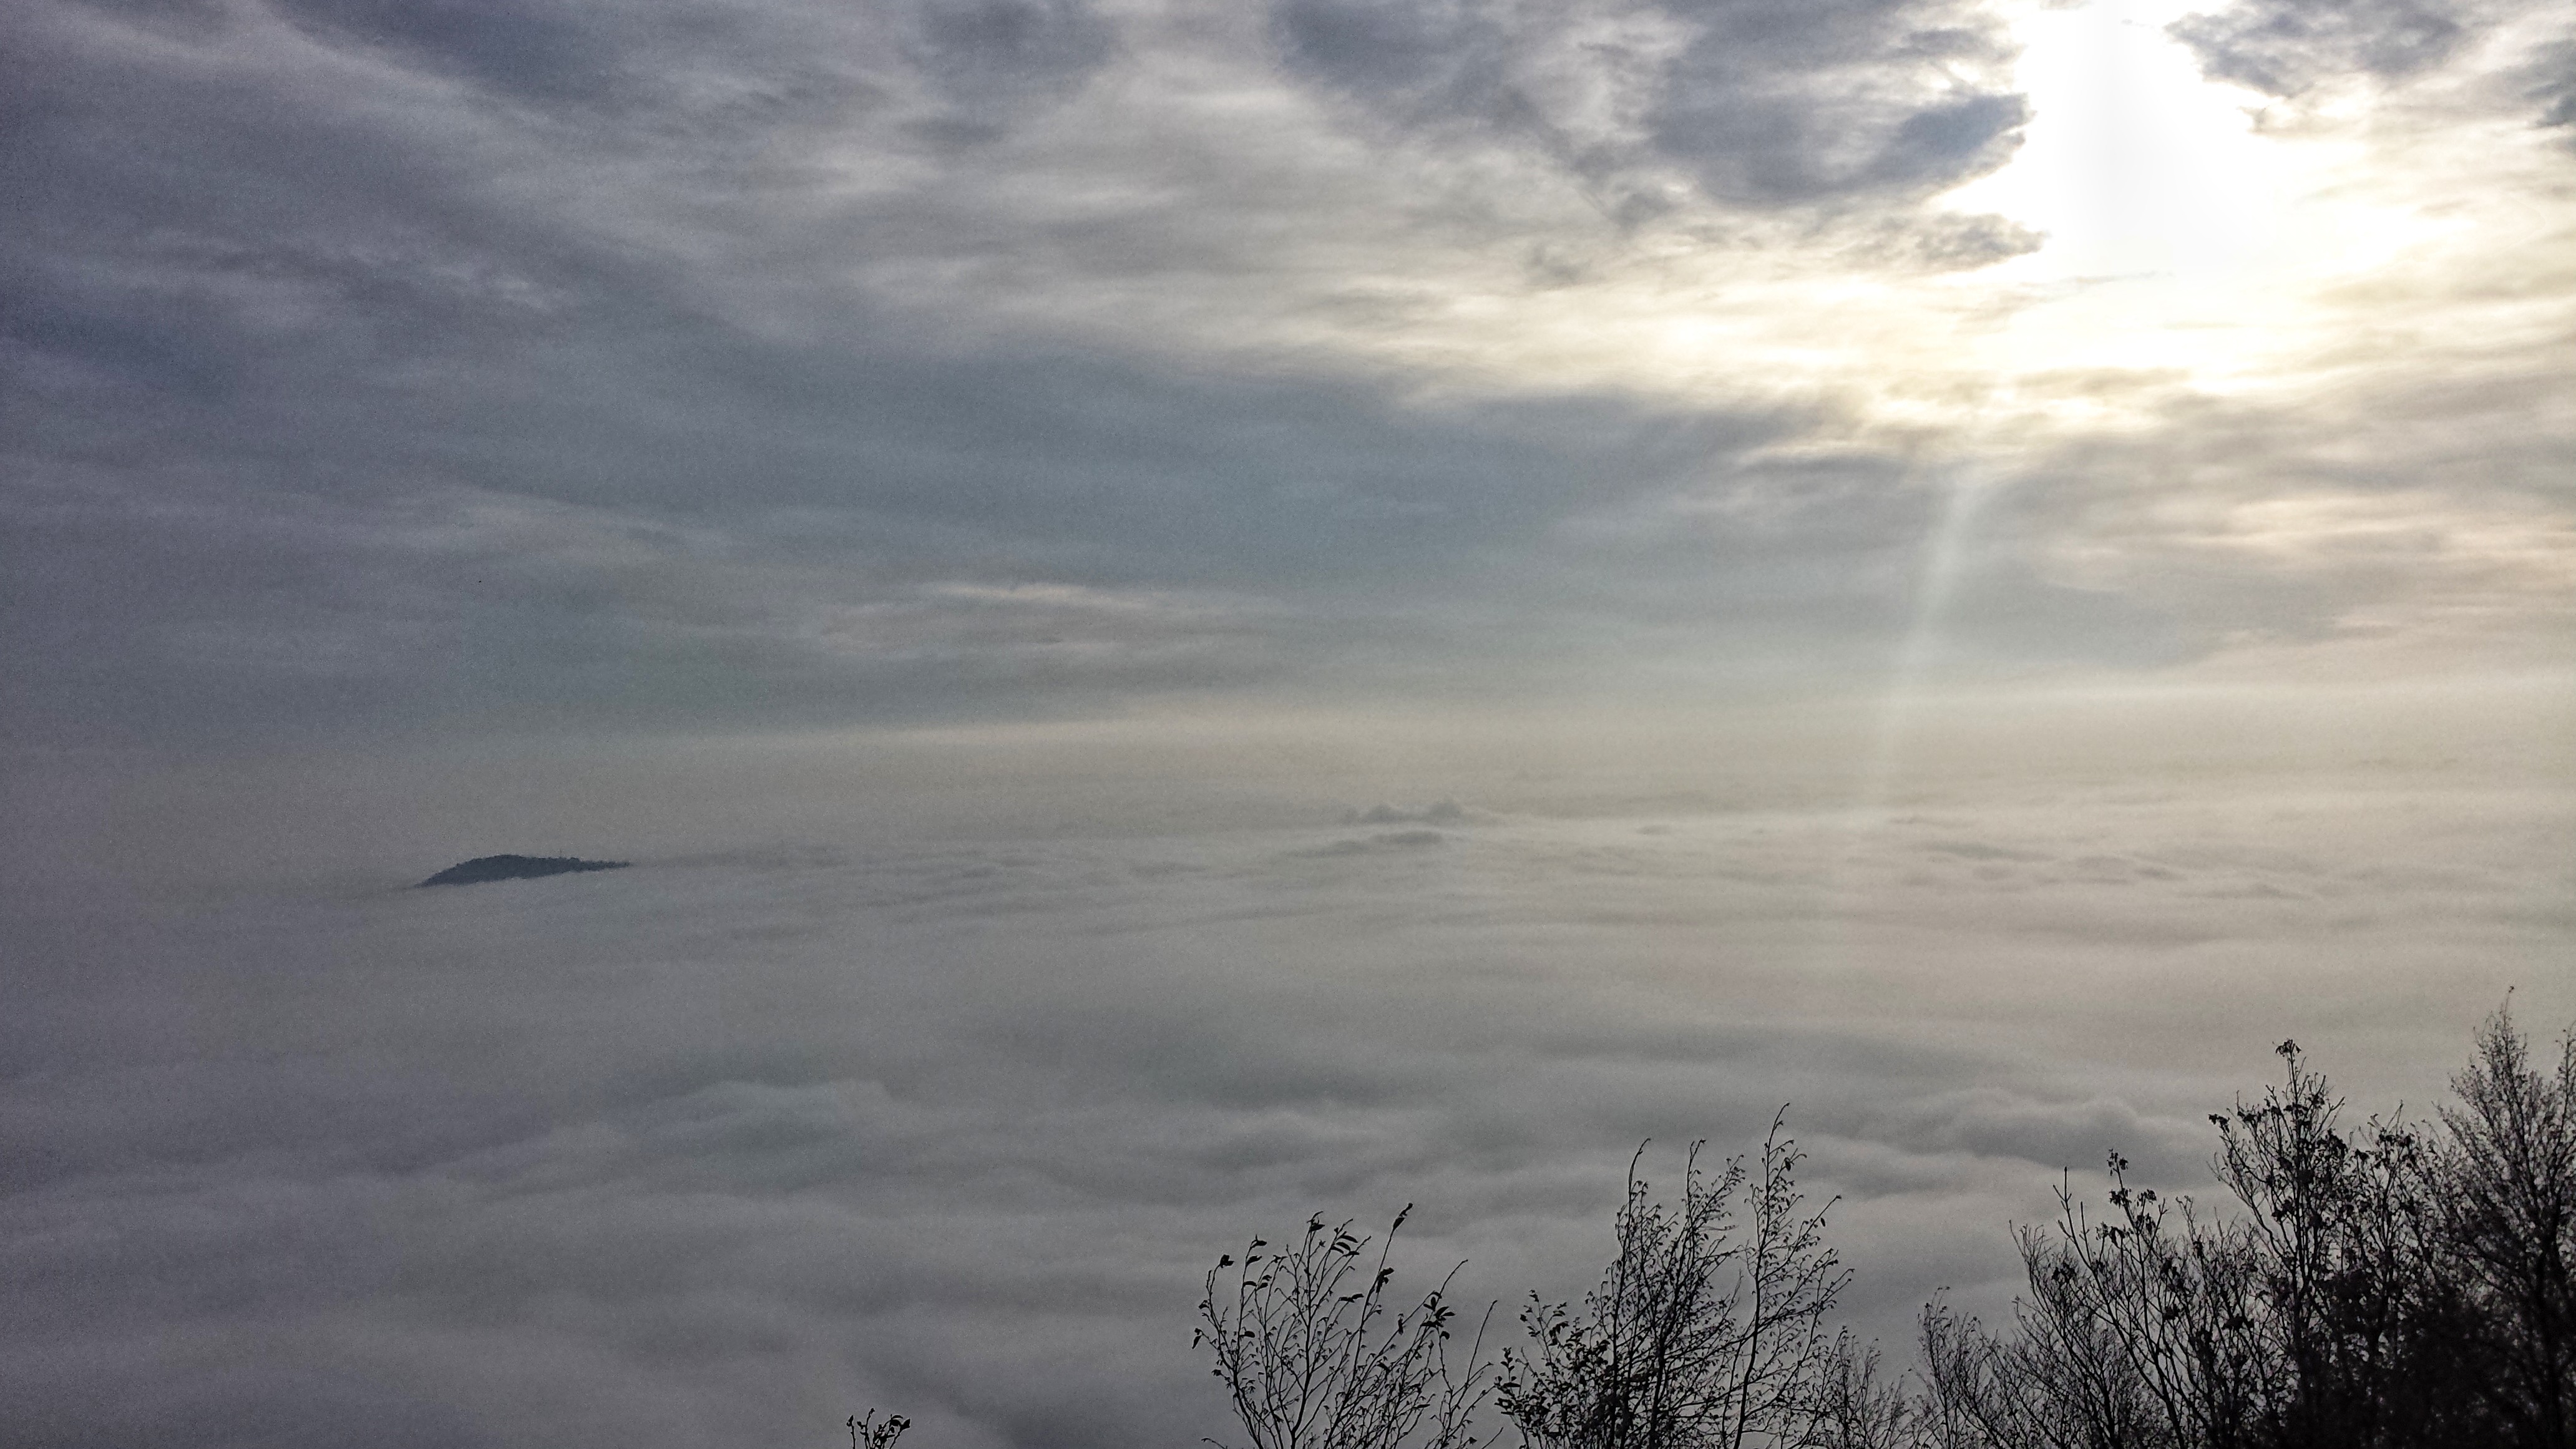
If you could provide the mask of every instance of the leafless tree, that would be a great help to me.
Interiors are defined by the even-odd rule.
[[[1947,1449],[1926,1439],[1917,1402],[1904,1379],[1883,1376],[1878,1348],[1862,1346],[1846,1328],[1838,1335],[1818,1379],[1813,1404],[1793,1449]]]
[[[2490,1373],[2483,1387],[2500,1443],[2554,1449],[2576,1445],[2576,1031],[2562,1038],[2557,1070],[2546,1074],[2531,1064],[2528,1046],[2502,1010],[2478,1034],[2476,1060],[2451,1083],[2459,1103],[2440,1114],[2451,1138],[2438,1158],[2442,1237],[2481,1332]]]
[[[1309,1220],[1298,1243],[1281,1249],[1255,1237],[1240,1260],[1225,1254],[1208,1273],[1194,1344],[1208,1347],[1246,1436],[1247,1449],[1470,1449],[1479,1443],[1470,1421],[1488,1393],[1488,1368],[1482,1361],[1483,1321],[1462,1356],[1452,1353],[1457,1316],[1445,1299],[1456,1269],[1417,1305],[1402,1311],[1390,1310],[1387,1295],[1394,1272],[1385,1259],[1411,1207],[1398,1214],[1371,1267],[1366,1255],[1371,1239],[1353,1234],[1349,1221],[1329,1229],[1320,1214]]]
[[[2576,1037],[2564,1042],[2554,1075],[2535,1068],[2509,1017],[2501,1012],[2480,1030],[2475,1062],[2452,1081],[2457,1101],[2429,1125],[2377,1120],[2355,1130],[2338,1125],[2342,1104],[2291,1041],[2280,1044],[2287,1080],[2212,1120],[2221,1137],[2212,1168],[2237,1209],[2222,1219],[2129,1185],[2125,1159],[2110,1156],[2109,1211],[2097,1222],[2066,1187],[2057,1224],[2020,1232],[2027,1286],[2010,1332],[1996,1336],[1934,1304],[1924,1312],[1917,1428],[1934,1449],[2576,1449]]]
[[[1699,1167],[1700,1143],[1689,1149],[1679,1205],[1656,1202],[1632,1159],[1626,1196],[1615,1223],[1616,1257],[1580,1310],[1534,1300],[1522,1316],[1534,1347],[1508,1352],[1499,1401],[1533,1449],[1740,1449],[1749,1444],[1797,1443],[1814,1415],[1835,1351],[1822,1326],[1849,1277],[1822,1239],[1826,1209],[1805,1213],[1793,1176],[1802,1156],[1777,1117],[1756,1159],[1732,1158],[1714,1175]],[[1738,1194],[1749,1195],[1749,1222],[1739,1219]]]
[[[2129,1161],[2111,1152],[2105,1204],[2081,1202],[2068,1179],[2055,1221],[2017,1230],[2025,1291],[1997,1331],[1933,1301],[1920,1316],[1920,1362],[1909,1375],[1884,1377],[1877,1354],[1824,1327],[1849,1277],[1822,1238],[1828,1204],[1810,1213],[1794,1182],[1801,1155],[1777,1117],[1759,1152],[1704,1170],[1698,1143],[1687,1152],[1678,1203],[1657,1201],[1632,1158],[1610,1266],[1579,1307],[1533,1299],[1522,1317],[1530,1345],[1505,1352],[1493,1398],[1534,1449],[2576,1449],[2576,1032],[2563,1039],[2554,1071],[2539,1066],[2506,1012],[2480,1029],[2473,1061],[2451,1081],[2456,1100],[2431,1120],[2343,1125],[2343,1104],[2292,1041],[2279,1045],[2286,1078],[2210,1119],[2220,1139],[2210,1167],[2227,1195],[2214,1210],[2131,1183]],[[1201,1326],[1255,1449],[1470,1449],[1467,1415],[1486,1397],[1481,1328],[1458,1374],[1450,1366],[1447,1284],[1387,1325],[1385,1250],[1364,1285],[1366,1240],[1314,1219],[1297,1247],[1267,1255],[1256,1239],[1225,1292],[1212,1271]]]
[[[889,1449],[910,1426],[910,1421],[902,1415],[889,1415],[880,1423],[876,1410],[871,1409],[864,1418],[853,1416],[847,1422],[853,1449]]]

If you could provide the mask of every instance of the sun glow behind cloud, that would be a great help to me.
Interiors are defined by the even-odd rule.
[[[1964,290],[2000,287],[2019,293],[2008,321],[1981,340],[1975,354],[2006,383],[2032,375],[2108,368],[2179,375],[2200,390],[2222,392],[2262,385],[2270,374],[2359,320],[2325,294],[2474,228],[2455,208],[2431,204],[2410,185],[2431,179],[2392,172],[2373,147],[2360,97],[2330,94],[2292,106],[2207,76],[2168,27],[2197,8],[2164,0],[2100,0],[2078,8],[2043,8],[2019,15],[2015,30],[2024,47],[2017,76],[2035,108],[2024,147],[2010,165],[1945,197],[1954,208],[2001,213],[2047,237],[2035,251],[1955,281]]]
[[[2030,110],[2006,164],[1942,196],[1933,211],[1962,226],[2022,227],[2038,245],[1992,265],[1925,264],[1920,237],[1873,230],[1863,212],[1750,210],[1713,203],[1643,162],[1625,184],[1658,202],[1627,221],[1605,212],[1600,182],[1561,169],[1509,124],[1375,146],[1319,95],[1271,90],[1221,26],[1163,35],[1120,85],[1081,93],[1055,131],[1093,148],[1142,137],[1117,177],[1076,185],[1019,169],[1063,149],[1054,139],[999,146],[974,177],[938,176],[942,208],[1036,207],[1065,245],[1001,258],[974,247],[856,257],[851,283],[895,307],[936,309],[947,327],[1031,328],[1166,356],[1301,373],[1361,371],[1415,396],[1607,391],[1687,405],[1822,406],[1841,418],[1847,443],[2008,456],[2088,433],[2146,428],[2181,393],[2211,398],[2312,388],[2397,317],[2420,342],[2457,325],[2457,280],[2495,274],[2566,225],[2564,198],[2546,197],[2556,141],[2520,116],[2480,123],[2439,80],[2397,100],[2355,80],[2285,101],[2213,78],[2167,28],[2194,8],[2165,0],[2011,8],[2012,84]],[[1083,231],[1120,227],[1203,186],[1220,163],[1240,167],[1224,232],[1131,241],[1172,254],[1138,268]],[[2541,51],[2559,31],[2539,20],[2494,37],[2492,72]],[[1645,46],[1634,65],[1648,72],[1671,57]]]
[[[2148,0],[2098,0],[2077,9],[2040,9],[2018,16],[2014,28],[2023,48],[2015,73],[2034,110],[2023,146],[2007,167],[1951,193],[1950,203],[1964,210],[1994,210],[2047,235],[2038,252],[1995,268],[1995,276],[2047,280],[2155,275],[2197,279],[2237,272],[2284,210],[2285,158],[2255,135],[2244,92],[2205,81],[2192,58],[2164,29],[2187,7]]]
[[[2046,8],[2018,16],[2014,30],[2024,48],[2016,74],[2034,109],[2023,147],[2008,166],[1946,197],[1951,207],[2002,214],[2046,237],[2033,252],[1960,280],[1961,287],[2018,289],[2023,300],[2009,320],[1977,348],[1977,356],[2003,376],[2080,368],[2179,369],[2199,380],[2237,360],[2277,312],[2281,266],[2303,272],[2307,264],[2275,245],[2326,158],[2290,150],[2256,134],[2243,92],[2211,83],[2164,29],[2184,7],[2141,0],[2101,0],[2077,9]]]

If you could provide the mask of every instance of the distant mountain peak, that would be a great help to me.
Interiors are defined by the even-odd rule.
[[[449,867],[421,882],[422,887],[472,884],[504,880],[537,878],[567,873],[599,871],[623,868],[631,863],[622,861],[595,861],[569,857],[535,857],[512,854],[498,854],[471,859]]]

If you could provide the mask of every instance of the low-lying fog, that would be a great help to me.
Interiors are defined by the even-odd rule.
[[[1692,1137],[1739,1151],[1784,1103],[1855,1279],[1849,1315],[1903,1357],[1910,1314],[1934,1290],[1987,1314],[2008,1303],[2017,1266],[2006,1225],[2046,1215],[2064,1168],[2089,1193],[2112,1147],[2157,1183],[2206,1192],[2207,1113],[2271,1079],[2273,1043],[2295,1035],[2367,1111],[2433,1106],[2475,1023],[2507,998],[2537,1036],[2576,1017],[2572,797],[2531,702],[2477,701],[2397,739],[2364,699],[2305,720],[2266,706],[2025,716],[1945,738],[1937,711],[1894,746],[1793,719],[1733,727],[1259,720],[212,768],[104,791],[77,758],[21,796],[51,836],[9,867],[46,895],[13,915],[5,1087],[10,1442],[321,1445],[829,1445],[869,1405],[910,1414],[924,1449],[1185,1444],[1229,1427],[1189,1335],[1199,1276],[1218,1253],[1321,1213],[1377,1227],[1414,1201],[1398,1259],[1417,1288],[1461,1257],[1467,1297],[1577,1296],[1600,1265],[1629,1154],[1667,1183]],[[456,858],[505,849],[632,858],[634,869],[430,892],[405,887]]]

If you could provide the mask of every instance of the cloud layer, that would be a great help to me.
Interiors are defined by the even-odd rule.
[[[667,6],[47,3],[15,23],[7,339],[14,734],[49,743],[470,729],[625,728],[1081,713],[1192,691],[1589,690],[1614,656],[1641,682],[1696,671],[1864,689],[1959,565],[1944,655],[1957,667],[2163,670],[2261,645],[2387,634],[2453,666],[2520,670],[2566,640],[2548,585],[2567,558],[2562,274],[2566,157],[2547,125],[2555,36],[2539,11],[2239,6],[2179,25],[2209,76],[2302,97],[2327,75],[2379,83],[2265,142],[2359,207],[2340,235],[2416,236],[2390,253],[2262,280],[2263,317],[2178,316],[2127,282],[2051,279],[2038,232],[1943,196],[2008,164],[2029,125],[2012,15],[1959,4],[1513,6],[1285,1],[1269,10],[1053,3]],[[1927,553],[1957,487],[2010,484],[1956,559]],[[2226,338],[2225,361],[2139,362],[2188,337]],[[2489,212],[2508,194],[2521,235],[2424,220]],[[2359,536],[2410,540],[2399,571],[2350,553]]]
[[[2566,799],[2386,768],[2344,780],[2280,776],[2195,795],[2062,783],[1916,785],[1894,812],[1580,803],[1566,788],[1481,780],[1507,808],[1459,806],[1438,829],[1337,825],[1338,800],[1217,809],[1236,823],[1178,832],[996,837],[961,805],[837,845],[644,856],[628,871],[424,893],[360,874],[336,897],[299,886],[98,912],[71,896],[8,923],[20,1001],[5,1030],[11,1443],[105,1444],[185,1426],[203,1443],[327,1444],[826,1442],[844,1414],[874,1402],[961,1446],[1183,1442],[1223,1426],[1185,1330],[1198,1273],[1218,1252],[1321,1211],[1373,1221],[1420,1202],[1401,1263],[1418,1275],[1467,1257],[1469,1293],[1577,1292],[1600,1255],[1626,1154],[1651,1135],[1650,1177],[1694,1135],[1733,1149],[1785,1099],[1860,1279],[1856,1316],[1890,1338],[1935,1287],[1991,1308],[2013,1266],[2004,1221],[2043,1211],[2058,1173],[2118,1147],[2159,1184],[2204,1192],[2202,1114],[2263,1077],[2272,1040],[2293,1033],[2367,1105],[2427,1104],[2475,1018],[2517,983],[2527,1018],[2575,1012],[2554,969],[2567,949]]]

